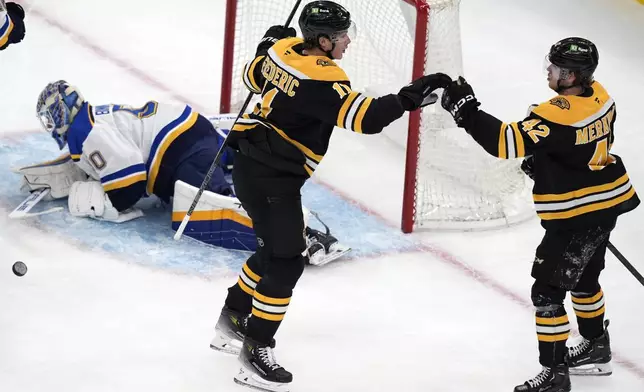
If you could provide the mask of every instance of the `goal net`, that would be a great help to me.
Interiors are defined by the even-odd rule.
[[[406,148],[405,181],[401,227],[404,232],[425,228],[434,229],[473,230],[507,226],[522,221],[534,215],[527,181],[516,160],[501,160],[490,156],[462,130],[457,129],[450,115],[437,104],[410,113],[406,132],[386,131],[390,141]],[[441,71],[455,78],[463,73],[459,19],[459,0],[334,0],[347,8],[358,29],[357,38],[351,42],[350,52],[339,63],[350,77],[353,89],[375,96],[395,91],[419,76]],[[253,57],[257,44],[269,26],[283,23],[295,3],[287,0],[227,0],[227,7],[224,58],[220,109],[222,113],[239,110],[248,92],[240,81],[245,63]],[[298,9],[292,24],[297,28]]]

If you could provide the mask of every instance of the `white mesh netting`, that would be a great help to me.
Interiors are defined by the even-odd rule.
[[[503,161],[490,156],[463,131],[456,128],[451,116],[438,105],[432,105],[423,110],[420,124],[414,207],[414,228],[427,228],[469,230],[504,226],[519,222],[533,216],[530,192],[518,161]],[[358,29],[358,34],[340,64],[349,76],[354,89],[377,95],[394,91],[411,81],[414,58],[414,42],[417,14],[425,4],[429,6],[424,74],[443,72],[454,78],[463,74],[459,19],[459,0],[334,0],[347,8]],[[239,110],[247,92],[239,81],[245,62],[252,58],[257,44],[268,27],[284,22],[295,2],[284,0],[237,0],[234,48],[233,83],[231,98],[231,111]],[[386,131],[387,136],[393,143],[405,147],[407,140],[407,129]],[[298,11],[291,25],[297,28]]]

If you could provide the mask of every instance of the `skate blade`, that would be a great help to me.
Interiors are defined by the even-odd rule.
[[[327,254],[322,254],[321,256],[310,258],[310,264],[314,266],[319,267],[323,266],[344,256],[352,250],[351,248],[338,248],[333,250]]]
[[[573,368],[569,368],[569,374],[576,376],[608,376],[612,374],[612,366],[610,362],[603,364],[590,364],[578,366]]]
[[[235,355],[239,355],[241,350],[242,342],[236,339],[232,338],[228,336],[219,329],[216,328],[216,333],[210,344],[211,349],[229,354]]]
[[[267,392],[290,392],[289,384],[283,383],[277,383],[268,381],[263,379],[258,375],[252,371],[241,367],[239,373],[234,378],[235,383],[247,387],[257,390]]]

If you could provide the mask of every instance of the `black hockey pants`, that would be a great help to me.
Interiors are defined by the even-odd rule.
[[[295,286],[304,269],[305,259],[302,254],[306,248],[301,198],[301,188],[306,181],[305,177],[275,170],[240,153],[236,153],[233,171],[233,181],[238,198],[251,218],[258,242],[257,250],[246,262],[243,266],[236,284],[228,289],[226,304],[229,308],[246,314],[251,313],[248,325],[247,336],[259,342],[268,344],[273,337],[285,315]]]

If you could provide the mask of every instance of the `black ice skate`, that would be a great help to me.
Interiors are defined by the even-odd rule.
[[[605,319],[604,333],[598,337],[591,340],[583,338],[581,342],[574,346],[569,348],[569,359],[570,375],[585,375],[606,376],[612,374],[610,339],[607,329],[609,321]]]
[[[328,232],[326,234],[314,229],[307,227],[306,230],[306,236],[308,259],[309,264],[317,266],[322,266],[343,256],[348,253],[352,249],[340,244],[336,238]]]
[[[241,342],[245,339],[247,321],[248,315],[232,310],[225,306],[224,306],[215,328],[215,336],[210,344],[210,348],[220,351],[232,354],[239,354],[241,347]]]
[[[534,378],[525,382],[525,383],[514,388],[514,392],[571,392],[571,386],[568,369],[565,365],[561,365],[554,368],[543,367],[542,371]]]
[[[224,306],[215,328],[215,335],[210,344],[210,348],[227,353],[237,355],[240,353],[242,343],[245,338],[249,315],[238,312]],[[275,341],[273,339],[270,346],[275,347]]]
[[[289,387],[288,383],[292,382],[292,374],[277,363],[272,348],[268,345],[261,344],[247,337],[244,341],[242,349],[239,355],[239,359],[241,366],[239,374],[234,377],[234,381],[239,384],[264,391],[275,392],[289,392]]]

